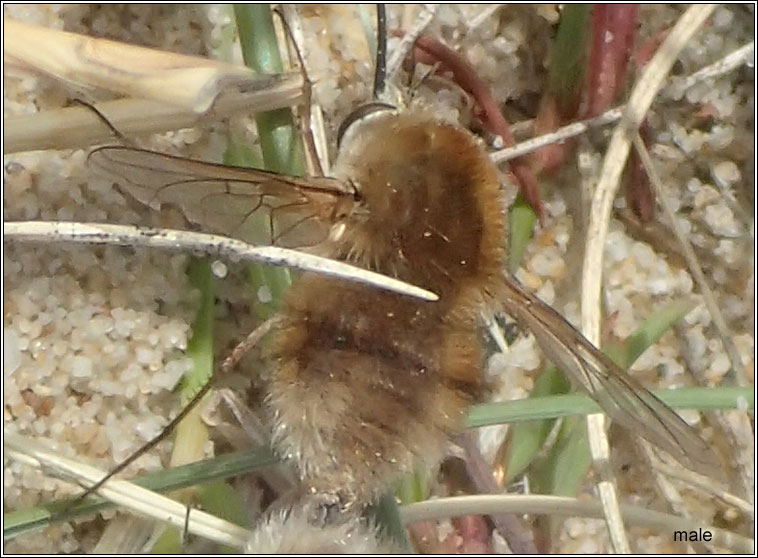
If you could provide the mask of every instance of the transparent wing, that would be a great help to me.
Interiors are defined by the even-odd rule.
[[[612,419],[670,454],[683,464],[702,473],[719,476],[719,464],[709,446],[679,415],[620,368],[608,357],[595,347],[557,312],[513,283],[507,285],[503,308],[532,332],[547,356],[564,371],[601,406]]]
[[[349,184],[333,178],[299,178],[260,170],[201,162],[151,151],[120,146],[107,146],[92,150],[87,162],[97,172],[110,178],[140,202],[158,210],[165,203],[181,208],[187,219],[205,229],[258,244],[268,242],[287,247],[299,247],[317,244],[327,236],[334,204],[354,194]]]

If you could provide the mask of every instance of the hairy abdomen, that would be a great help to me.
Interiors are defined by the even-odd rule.
[[[452,432],[459,431],[466,406],[477,396],[480,387],[481,345],[472,317],[445,315],[439,304],[426,303],[314,275],[306,275],[287,299],[286,325],[275,334],[270,355],[274,369],[269,402],[274,415],[274,437],[279,447],[298,463],[307,486],[314,491],[338,494],[343,501],[369,500],[400,475],[427,461],[431,465],[440,460],[445,442]]]
[[[287,297],[284,312],[288,323],[275,336],[272,352],[274,370],[269,403],[275,419],[275,442],[299,464],[304,481],[313,492],[337,494],[342,502],[369,501],[398,477],[423,464],[438,464],[447,438],[461,430],[466,406],[479,396],[483,354],[477,324],[480,309],[500,283],[505,250],[505,233],[496,171],[472,134],[421,113],[389,113],[364,122],[354,146],[340,153],[338,172],[351,180],[357,192],[355,209],[334,223],[339,231],[330,250],[334,257],[408,281],[438,293],[439,301],[425,302],[319,276],[305,275]]]

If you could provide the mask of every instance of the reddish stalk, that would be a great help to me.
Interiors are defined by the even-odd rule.
[[[585,107],[582,112],[581,119],[593,117],[607,110],[618,96],[623,87],[635,40],[639,9],[639,5],[623,4],[618,5],[608,4],[596,4],[592,11],[592,32],[587,85],[586,84],[587,98]]]
[[[482,112],[481,117],[484,124],[491,132],[501,137],[505,147],[515,145],[515,141],[508,124],[485,82],[477,74],[462,56],[433,37],[426,35],[421,35],[416,42],[414,54],[416,61],[429,65],[439,64],[439,70],[451,72],[456,83],[474,98]],[[538,216],[542,221],[543,213],[538,183],[526,157],[511,161],[511,171],[523,195]]]

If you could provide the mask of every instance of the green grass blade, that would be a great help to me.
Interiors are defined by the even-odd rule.
[[[248,280],[256,296],[254,306],[257,315],[262,320],[272,317],[279,309],[283,295],[292,283],[291,273],[287,268],[250,263],[246,268]],[[263,168],[263,162],[249,147],[241,145],[237,142],[231,141],[224,157],[224,162],[231,165],[255,168]],[[253,215],[246,224],[245,237],[252,239],[255,243],[266,244],[271,243],[269,216],[259,213]]]
[[[167,526],[161,534],[150,550],[150,554],[163,555],[176,555],[181,553],[183,548],[180,530],[171,526]]]
[[[587,433],[586,420],[575,417],[565,421],[555,445],[549,455],[538,465],[534,481],[539,493],[567,496],[576,494],[585,475],[591,464],[591,458]]]
[[[193,258],[190,262],[187,273],[193,287],[200,290],[201,296],[200,306],[192,326],[192,336],[188,343],[187,354],[193,361],[193,369],[183,376],[179,393],[181,405],[185,407],[201,387],[211,380],[214,369],[213,344],[214,296],[214,283],[209,260]],[[202,459],[205,445],[209,438],[208,429],[202,421],[196,408],[177,425],[174,435],[174,446],[172,450],[171,462],[181,464]],[[166,526],[149,552],[156,554],[173,554],[180,553],[182,549],[182,538],[180,530],[172,526]],[[185,494],[181,499],[188,500]]]
[[[174,468],[146,474],[132,480],[141,487],[161,492],[167,492],[206,482],[223,479],[258,470],[276,464],[279,460],[269,448],[255,448],[257,449],[236,452]],[[10,540],[20,535],[41,529],[49,525],[51,517],[55,516],[56,520],[66,521],[112,507],[111,503],[98,497],[92,497],[72,506],[72,500],[63,500],[32,508],[4,514],[4,541]]]
[[[380,529],[381,535],[392,539],[394,543],[406,552],[411,552],[412,548],[407,536],[406,530],[400,516],[398,505],[393,491],[389,491],[374,505],[369,510],[369,514],[373,516]]]
[[[214,293],[214,280],[209,261],[205,259],[194,259],[190,262],[188,273],[192,286],[200,291],[201,295],[200,307],[197,312],[192,328],[192,336],[188,343],[187,354],[192,360],[194,365],[193,370],[185,375],[182,379],[180,394],[182,405],[186,405],[192,398],[212,377],[214,369],[213,345]]]
[[[198,502],[203,510],[217,517],[246,528],[250,528],[253,524],[247,511],[247,507],[239,492],[221,480],[198,485],[196,492]],[[219,553],[228,554],[237,554],[239,549],[221,545],[217,548]]]
[[[479,404],[470,409],[465,425],[471,428],[527,421],[552,419],[577,415],[584,415],[601,412],[600,406],[585,394],[570,394],[536,398],[530,398],[494,403]],[[670,390],[653,390],[656,396],[673,409],[693,409],[703,411],[745,409],[754,412],[754,394],[752,389],[737,387],[718,387],[716,388],[681,388]]]
[[[532,238],[536,216],[533,210],[520,192],[509,211],[509,229],[508,266],[511,272],[515,272],[520,265],[529,242]]]
[[[282,73],[283,67],[269,4],[235,4],[234,11],[245,64],[260,73],[269,74]],[[280,109],[257,114],[256,119],[263,156],[267,169],[288,174],[302,175],[305,169],[303,148],[298,136],[298,129],[293,123],[292,115],[290,109]]]
[[[504,462],[504,469],[506,473],[506,484],[525,470],[537,454],[545,442],[554,425],[554,420],[542,420],[540,421],[530,421],[514,426],[509,432],[510,436],[506,442],[508,445]],[[534,388],[530,394],[530,398],[537,398],[566,393],[570,390],[570,384],[556,366],[549,366],[536,380]]]
[[[655,312],[630,336],[623,342],[622,358],[616,361],[622,368],[628,368],[640,357],[645,350],[656,342],[676,323],[687,315],[695,305],[692,301],[680,299],[671,302]]]
[[[425,473],[421,471],[417,471],[402,478],[399,483],[395,493],[401,504],[406,504],[418,502],[426,500],[429,495],[429,490],[427,478]]]
[[[647,348],[653,344],[675,323],[686,315],[692,309],[692,303],[686,300],[678,300],[670,303],[654,313],[631,335],[622,343],[608,343],[604,350],[621,368],[628,368]],[[506,480],[510,481],[517,475],[523,472],[542,447],[553,427],[553,420],[528,422],[516,426],[511,430],[505,462]],[[534,398],[567,393],[569,385],[555,367],[549,367],[539,376],[529,398]]]
[[[555,42],[552,50],[548,81],[548,94],[555,97],[561,114],[573,116],[578,108],[586,69],[587,53],[591,30],[590,20],[591,14],[591,4],[567,4],[562,12]]]
[[[136,484],[150,489],[165,492],[219,479],[224,479],[270,466],[280,462],[269,448],[258,448],[254,450],[237,452],[167,470],[147,474],[133,480]],[[467,427],[473,427],[527,420],[540,420],[575,415],[584,415],[599,411],[599,407],[587,396],[576,394],[564,395],[480,405],[472,407],[467,422]],[[672,390],[658,390],[655,394],[674,409],[723,410],[746,409],[754,412],[754,393],[752,388],[728,387],[712,388],[687,388]],[[4,540],[9,540],[21,534],[40,529],[48,525],[51,516],[60,514],[60,520],[69,520],[110,507],[110,503],[98,498],[92,498],[68,509],[71,500],[60,501],[29,509],[6,513],[4,517]]]
[[[550,486],[538,483],[540,489],[547,490],[556,495],[573,496],[578,490],[582,479],[591,465],[585,421],[572,421],[564,425],[553,449],[539,476],[543,479],[550,478]],[[678,321],[690,311],[692,304],[685,300],[678,300],[670,303],[651,314],[640,327],[621,344],[611,344],[606,349],[606,353],[622,368],[629,368],[642,353],[656,342]],[[713,390],[705,388],[703,393],[710,394]]]
[[[297,127],[293,122],[292,113],[288,108],[256,114],[256,121],[263,157],[263,168],[292,175],[303,175],[305,168],[304,154]],[[283,70],[277,39],[269,6],[265,4],[257,5],[234,5],[234,11],[244,59],[247,66],[261,73],[277,73]],[[278,310],[283,295],[292,282],[291,273],[285,268],[277,268],[253,264],[248,267],[248,275],[257,297],[256,311],[261,319],[268,319]],[[227,153],[227,163],[261,168],[260,161],[252,157],[252,151],[232,144]],[[261,242],[271,242],[267,219],[253,225],[259,229]]]

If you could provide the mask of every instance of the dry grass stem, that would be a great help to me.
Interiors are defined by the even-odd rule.
[[[402,506],[400,510],[402,521],[407,524],[419,521],[441,519],[456,516],[475,514],[489,514],[524,513],[590,517],[595,518],[603,518],[604,512],[600,502],[553,496],[531,495],[480,495],[442,498]],[[677,530],[692,530],[701,527],[710,531],[713,535],[713,544],[736,553],[753,554],[754,540],[714,526],[701,525],[686,519],[673,515],[655,511],[642,507],[624,504],[620,506],[624,518],[629,524],[651,528],[664,532],[671,533]]]
[[[190,533],[221,543],[241,548],[250,536],[248,531],[204,512],[197,510],[192,510],[187,521],[187,509],[184,505],[127,481],[119,480],[108,480],[97,493],[104,498],[139,514],[169,523],[177,528],[184,529],[186,525]],[[58,452],[47,448],[27,438],[8,432],[4,432],[4,442],[7,456],[44,470],[60,478],[71,480],[85,486],[96,483],[105,475],[104,471],[61,456]]]
[[[218,97],[207,113],[203,114],[177,104],[130,98],[98,103],[94,105],[111,123],[115,128],[128,137],[144,134],[192,127],[204,120],[214,120],[243,112],[253,112],[270,110],[296,105],[302,100],[302,77],[298,71],[275,76],[253,76],[243,89],[232,86],[227,88]],[[90,109],[82,107],[71,107],[6,118],[4,122],[4,154],[35,150],[80,148],[85,146],[113,141],[113,133]]]
[[[436,294],[395,279],[341,262],[293,250],[271,246],[254,246],[229,237],[178,230],[95,223],[27,221],[4,223],[4,235],[6,239],[18,242],[74,242],[90,244],[105,244],[125,246],[140,246],[179,251],[199,252],[212,257],[225,257],[239,261],[257,261],[274,265],[281,265],[355,281],[427,300],[437,300]]]
[[[678,79],[671,87],[677,90],[683,91],[704,80],[718,77],[753,61],[754,57],[754,42],[750,42],[719,60],[684,78]]]
[[[715,326],[730,359],[733,373],[738,385],[745,387],[750,385],[744,373],[740,355],[732,340],[733,336],[722,314],[713,292],[694,251],[684,232],[679,227],[676,216],[667,199],[662,182],[656,171],[646,147],[639,134],[635,134],[632,140],[638,153],[666,217],[673,232],[680,246],[690,272],[698,285],[707,307],[713,319]]]
[[[703,270],[691,245],[681,228],[664,192],[661,180],[657,173],[642,139],[638,133],[633,136],[634,144],[673,233],[679,243],[689,271],[697,284],[731,364],[733,377],[737,384],[743,387],[749,385],[739,352],[732,340],[733,335],[725,320]],[[735,468],[739,476],[742,492],[746,495],[752,494],[754,487],[754,477],[752,471],[754,467],[754,447],[752,438],[747,440],[725,418],[722,413],[718,413],[718,423],[732,441],[730,446],[736,454],[736,462],[742,465]],[[748,427],[747,431],[753,431]]]
[[[593,196],[590,212],[582,276],[581,306],[582,310],[582,331],[589,341],[599,347],[601,318],[600,295],[602,282],[603,254],[613,203],[629,150],[628,130],[636,130],[681,51],[699,28],[715,9],[715,5],[694,5],[683,14],[648,64],[630,95],[624,117],[614,130],[603,164],[602,171]],[[589,415],[588,420],[588,429],[592,456],[601,477],[598,487],[614,547],[618,553],[629,546],[620,527],[622,523],[614,481],[608,467],[603,466],[609,457],[604,415]]]
[[[259,77],[247,67],[202,58],[172,53],[25,24],[4,18],[4,61],[10,66],[50,76],[76,87],[105,89],[125,96],[149,99],[182,107],[200,114],[209,109],[221,91],[231,87],[247,90]],[[28,48],[31,43],[35,48]]]
[[[625,107],[624,106],[611,109],[600,115],[586,120],[569,124],[554,131],[519,143],[511,147],[505,148],[491,153],[490,157],[497,165],[534,151],[540,148],[551,144],[558,143],[581,134],[592,128],[601,126],[615,122],[621,118]]]
[[[753,505],[729,492],[719,483],[705,476],[689,470],[667,464],[657,459],[653,464],[654,469],[672,478],[674,478],[711,494],[726,504],[736,508],[747,517],[754,519],[755,511]]]

